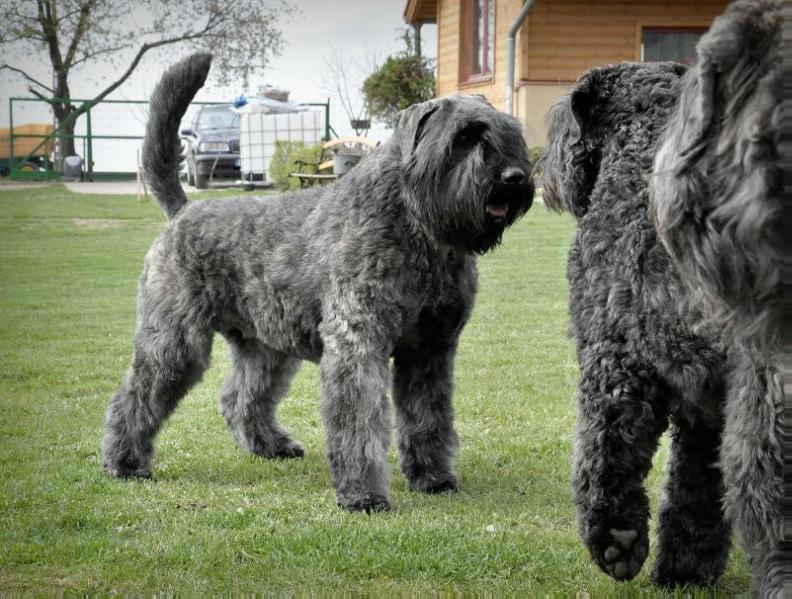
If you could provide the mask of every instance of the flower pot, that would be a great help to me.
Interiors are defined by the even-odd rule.
[[[334,173],[340,177],[346,173],[359,162],[362,157],[359,153],[351,153],[339,152],[334,157]]]

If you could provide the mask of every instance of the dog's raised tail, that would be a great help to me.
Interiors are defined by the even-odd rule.
[[[187,202],[187,198],[181,186],[179,172],[182,159],[182,146],[179,135],[180,122],[196,93],[204,84],[211,65],[212,56],[207,53],[195,53],[174,65],[167,70],[156,87],[150,100],[148,121],[142,151],[142,161],[145,178],[154,196],[171,220]]]

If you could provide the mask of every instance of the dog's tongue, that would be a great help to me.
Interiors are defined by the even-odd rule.
[[[501,205],[494,205],[490,204],[486,205],[486,210],[487,214],[496,218],[501,218],[506,216],[508,211],[508,203],[505,203]]]

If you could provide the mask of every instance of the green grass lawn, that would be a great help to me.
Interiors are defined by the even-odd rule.
[[[159,208],[131,197],[74,195],[58,185],[44,189],[0,192],[0,592],[252,592],[304,595],[318,593],[479,593],[633,595],[659,595],[649,580],[650,561],[632,583],[615,583],[594,567],[578,538],[568,481],[575,412],[576,361],[567,330],[565,258],[574,223],[571,218],[548,214],[540,203],[506,235],[503,247],[480,260],[480,291],[473,317],[463,334],[456,366],[456,414],[461,447],[456,465],[462,483],[459,494],[431,496],[408,492],[391,449],[393,511],[370,516],[347,514],[336,507],[327,467],[318,404],[318,370],[313,364],[304,365],[280,411],[281,420],[307,448],[305,460],[268,462],[237,449],[217,409],[218,391],[229,364],[223,341],[217,338],[211,369],[185,399],[157,439],[153,482],[112,481],[100,469],[100,446],[105,407],[130,361],[136,284],[146,250],[166,222]],[[725,594],[747,591],[749,578],[743,557],[736,551],[718,590]],[[649,480],[653,502],[658,497],[666,443]]]

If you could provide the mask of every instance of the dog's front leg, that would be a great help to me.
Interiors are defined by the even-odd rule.
[[[660,436],[667,426],[667,410],[664,389],[655,382],[652,376],[634,357],[587,350],[581,354],[581,380],[579,386],[579,407],[576,440],[573,459],[573,487],[582,537],[594,561],[608,574],[618,580],[631,580],[639,571],[648,554],[648,528],[649,504],[644,485]]]
[[[326,432],[327,453],[338,505],[346,510],[367,512],[391,509],[388,497],[388,471],[387,454],[390,432],[389,413],[386,392],[389,375],[389,348],[383,347],[382,339],[373,340],[355,325],[347,323],[324,337],[324,349],[320,364],[322,414]]]
[[[457,478],[452,468],[452,461],[458,445],[458,438],[453,425],[453,363],[456,346],[455,340],[449,343],[435,344],[426,344],[420,347],[397,350],[394,356],[393,397],[396,410],[401,467],[411,490],[433,493],[457,490]]]

